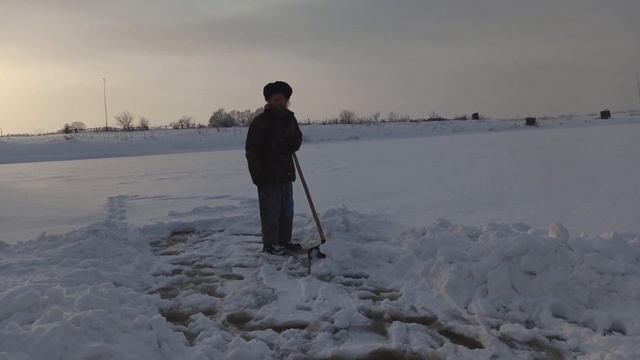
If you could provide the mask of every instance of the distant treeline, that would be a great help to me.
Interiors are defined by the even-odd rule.
[[[245,127],[250,125],[253,119],[265,110],[260,107],[252,111],[248,109],[243,111],[235,110],[227,111],[221,108],[213,112],[206,124],[197,122],[188,114],[167,125],[155,126],[154,129],[177,129]],[[334,118],[326,119],[321,121],[299,120],[300,125],[307,125],[312,123],[325,125],[332,124],[362,124],[369,123],[438,121],[451,120],[467,120],[468,116],[458,116],[452,119],[448,119],[435,114],[427,118],[415,118],[404,115],[400,115],[392,111],[383,117],[380,111],[369,116],[359,116],[352,110],[343,110]],[[87,131],[127,131],[148,130],[152,128],[150,119],[143,117],[138,118],[133,114],[126,110],[114,116],[116,127],[109,127],[87,128],[84,123],[78,121],[64,124],[59,133],[75,133]],[[475,113],[472,118],[477,120],[483,118]]]
[[[259,107],[254,110],[247,109],[242,111],[236,110],[227,111],[221,108],[212,113],[207,123],[196,122],[190,115],[185,115],[169,124],[152,126],[150,120],[144,116],[138,117],[126,110],[114,116],[115,123],[111,126],[105,127],[88,128],[84,122],[76,121],[64,124],[61,130],[51,133],[45,133],[40,135],[59,133],[69,134],[83,132],[116,131],[136,131],[154,129],[177,129],[245,127],[250,125],[252,120],[263,111],[263,107]],[[329,118],[324,120],[298,119],[300,125],[319,124],[323,125],[342,124],[361,124],[407,122],[425,122],[455,120],[461,121],[468,120],[482,120],[487,118],[478,113],[468,115],[461,115],[449,118],[433,113],[428,117],[414,117],[406,115],[401,115],[392,111],[383,116],[380,112],[365,116],[362,116],[351,110],[343,110],[334,118]],[[539,119],[569,118],[579,116],[572,114],[552,117],[540,117]],[[618,114],[639,115],[638,110],[612,112]],[[6,134],[3,136],[32,136],[35,134]],[[583,116],[598,116],[594,112]]]

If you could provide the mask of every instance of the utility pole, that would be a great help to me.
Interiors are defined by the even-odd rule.
[[[640,102],[640,74],[637,70],[636,73],[637,82],[638,90],[638,99]]]
[[[106,79],[107,78],[103,77],[103,91],[104,101],[105,119],[105,131],[108,131],[108,116],[107,107],[106,88]]]

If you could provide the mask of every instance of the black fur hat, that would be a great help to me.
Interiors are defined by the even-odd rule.
[[[283,94],[288,100],[292,94],[292,89],[290,85],[285,82],[281,81],[275,81],[277,82],[270,83],[265,86],[263,90],[263,94],[266,101],[267,101],[275,94]]]

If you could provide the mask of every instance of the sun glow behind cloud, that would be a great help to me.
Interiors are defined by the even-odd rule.
[[[640,66],[640,26],[633,14],[640,13],[640,2],[625,0],[604,3],[594,0],[543,1],[537,2],[497,0],[477,1],[414,0],[288,1],[81,1],[63,0],[54,2],[5,0],[0,7],[0,127],[12,132],[59,129],[64,122],[83,121],[89,126],[102,126],[104,119],[102,100],[102,77],[107,76],[109,107],[112,114],[125,109],[151,119],[154,124],[165,124],[187,113],[203,123],[217,107],[244,109],[260,106],[262,84],[281,78],[294,84],[294,109],[301,118],[324,119],[347,107],[365,115],[378,111],[394,111],[421,117],[435,111],[447,116],[476,111],[499,116],[516,116],[598,111],[601,107],[628,108],[636,106],[634,71]]]

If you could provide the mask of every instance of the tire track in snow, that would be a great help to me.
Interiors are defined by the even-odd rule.
[[[109,197],[107,203],[106,207],[107,213],[107,222],[124,222],[126,218],[127,202],[131,199],[137,196],[120,195],[116,196]]]

